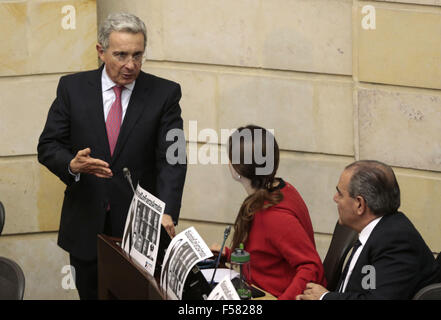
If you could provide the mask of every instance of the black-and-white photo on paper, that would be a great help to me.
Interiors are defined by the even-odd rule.
[[[194,266],[199,262],[212,256],[214,256],[206,244],[197,232],[193,226],[183,231],[173,238],[166,252],[160,278],[160,285],[170,299],[178,300],[182,299],[182,295],[186,278]]]
[[[132,200],[126,222],[123,238],[122,246],[125,251],[129,253],[131,257],[145,268],[149,274],[153,275],[155,268],[159,244],[162,217],[165,207],[165,203],[152,195],[138,185],[136,192]]]
[[[233,284],[230,279],[230,276],[226,275],[211,292],[207,299],[208,300],[240,300],[240,298]]]

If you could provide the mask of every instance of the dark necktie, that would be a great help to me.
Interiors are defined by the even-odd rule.
[[[339,285],[336,287],[339,288],[339,292],[342,292],[344,283],[349,270],[349,267],[350,265],[354,255],[358,248],[362,245],[360,241],[357,239],[354,244],[352,250],[351,254],[346,264],[340,279]]]
[[[116,98],[111,107],[106,120],[106,126],[111,155],[112,157],[115,148],[120,130],[122,117],[121,93],[124,87],[114,86],[113,88]]]

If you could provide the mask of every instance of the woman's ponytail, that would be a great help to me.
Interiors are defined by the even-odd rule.
[[[232,242],[232,249],[238,248],[241,243],[245,243],[248,237],[251,226],[255,213],[261,210],[266,209],[281,202],[283,199],[283,195],[280,190],[276,190],[271,192],[268,188],[263,188],[256,191],[256,192],[248,196],[244,201],[240,209],[235,222],[234,229],[234,234]]]

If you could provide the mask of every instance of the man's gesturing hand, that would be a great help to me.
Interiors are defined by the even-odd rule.
[[[87,148],[79,151],[76,155],[70,162],[70,169],[72,173],[76,174],[81,173],[92,174],[98,177],[103,178],[111,178],[113,175],[112,171],[109,168],[109,164],[104,161],[90,157],[91,149]]]

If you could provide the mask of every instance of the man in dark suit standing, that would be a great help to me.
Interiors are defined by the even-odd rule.
[[[309,283],[303,294],[296,298],[301,300],[386,299],[411,299],[418,290],[427,285],[439,281],[439,269],[432,254],[419,233],[404,214],[397,211],[400,205],[400,190],[393,171],[389,166],[380,162],[364,160],[355,162],[346,167],[339,180],[334,200],[337,204],[339,215],[339,223],[355,230],[359,233],[359,237],[346,264],[341,277],[337,292],[330,292],[320,285]]]
[[[147,39],[145,24],[134,15],[121,13],[109,16],[100,27],[97,48],[98,54],[104,65],[97,70],[78,73],[61,77],[58,85],[56,98],[49,111],[47,121],[38,143],[38,160],[66,184],[59,231],[58,244],[70,254],[71,265],[75,267],[77,288],[81,299],[97,299],[97,234],[102,233],[118,237],[122,236],[127,214],[133,193],[123,174],[123,168],[127,167],[131,172],[133,183],[138,184],[166,203],[162,224],[171,236],[175,235],[174,226],[178,220],[187,164],[168,160],[167,148],[176,143],[184,143],[178,150],[185,152],[185,140],[182,129],[183,125],[179,103],[181,96],[180,86],[176,83],[142,72],[141,67]],[[177,142],[166,137],[169,130],[182,133]]]

